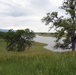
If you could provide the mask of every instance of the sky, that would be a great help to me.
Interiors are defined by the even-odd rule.
[[[41,20],[45,15],[46,17],[46,13],[55,11],[59,12],[60,15],[64,15],[64,11],[58,8],[62,5],[63,0],[0,0],[0,29],[13,29],[15,30],[20,29],[24,29],[28,28],[34,31],[35,32],[48,32],[49,28],[49,26],[46,26],[43,22],[42,24]],[[54,30],[51,30],[51,32],[54,32]]]

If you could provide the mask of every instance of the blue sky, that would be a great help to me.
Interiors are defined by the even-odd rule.
[[[60,5],[61,7],[62,3],[63,0],[0,0],[0,29],[16,29],[14,30],[20,29],[24,29],[29,28],[34,31],[37,32],[48,32],[49,26],[45,26],[44,23],[41,22],[41,20],[45,15],[46,17],[46,13],[54,11],[58,11],[60,15],[64,15],[64,11],[60,9],[59,8]],[[53,31],[55,30],[50,30]]]

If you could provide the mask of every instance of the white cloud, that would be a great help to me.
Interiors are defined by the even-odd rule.
[[[1,15],[0,20],[0,28],[11,29],[22,29],[29,28],[35,31],[45,32],[45,31],[47,32],[49,28],[47,27],[49,26],[45,26],[42,22],[41,24],[41,18],[42,18],[44,17],[46,13],[54,11],[59,11],[61,15],[64,14],[63,11],[62,11],[58,8],[61,4],[62,0],[0,0],[0,17]]]
[[[63,0],[50,0],[50,2],[51,2],[53,6],[60,7],[62,4]]]

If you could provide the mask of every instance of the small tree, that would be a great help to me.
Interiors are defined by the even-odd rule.
[[[13,30],[9,30],[6,34],[5,40],[7,43],[7,50],[10,51],[24,51],[26,47],[30,47],[31,46],[33,42],[33,38],[35,37],[35,33],[34,32],[29,30],[30,29],[26,29],[24,30],[17,30],[15,33]]]
[[[69,18],[65,18],[62,16],[59,17],[58,14],[58,12],[47,13],[47,16],[42,19],[42,22],[45,22],[46,25],[50,24],[48,23],[52,23],[52,24],[50,28],[55,28],[55,29],[57,32],[56,31],[57,35],[55,37],[57,38],[55,47],[57,48],[60,47],[64,49],[69,47],[69,44],[71,44],[70,48],[72,48],[72,50],[75,50],[76,36],[75,32],[76,30],[76,0],[64,0],[64,1],[61,7],[60,8],[66,11],[67,14],[69,14]],[[59,41],[65,34],[66,31],[66,36],[64,40],[63,38],[63,43],[60,43]]]

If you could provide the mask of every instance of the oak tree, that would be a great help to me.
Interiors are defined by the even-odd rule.
[[[46,25],[49,25],[51,23],[50,29],[53,28],[55,28],[56,32],[56,36],[55,37],[57,38],[55,47],[58,48],[59,47],[64,49],[67,48],[65,49],[70,48],[71,48],[73,52],[75,50],[76,38],[76,32],[75,34],[76,28],[76,0],[64,0],[64,1],[61,7],[60,8],[66,11],[66,15],[70,16],[66,18],[66,16],[65,18],[63,14],[63,16],[58,16],[58,12],[47,13],[47,16],[45,17],[43,17],[42,22],[45,22]],[[65,34],[66,34],[65,38],[63,39],[63,43],[60,43],[59,40],[62,39]]]

